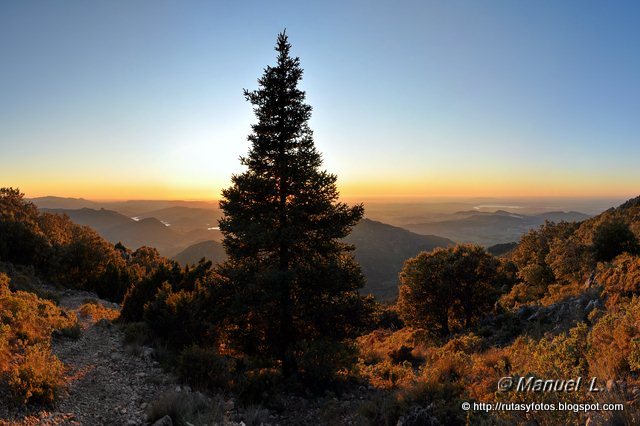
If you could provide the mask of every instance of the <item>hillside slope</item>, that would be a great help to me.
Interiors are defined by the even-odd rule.
[[[352,232],[345,240],[356,247],[355,257],[361,266],[366,279],[366,285],[362,293],[370,293],[380,299],[387,300],[393,299],[397,295],[398,275],[403,265],[405,260],[414,256],[422,251],[430,251],[437,247],[445,247],[454,243],[449,239],[432,235],[419,235],[404,229],[368,219],[363,219],[354,228]]]
[[[200,259],[204,258],[211,261],[215,264],[223,261],[227,258],[223,245],[217,241],[210,240],[197,243],[192,245],[175,255],[172,259],[177,261],[183,266],[190,264],[196,264]]]
[[[171,217],[177,219],[195,215],[205,220],[216,215],[209,210],[178,207],[168,210],[174,213],[172,217],[167,213],[161,217],[141,217],[131,218],[113,210],[87,208],[75,209],[57,209],[39,208],[40,211],[61,215],[66,214],[74,223],[90,227],[111,243],[121,242],[127,247],[134,250],[142,246],[155,247],[163,256],[172,256],[190,245],[205,240],[220,239],[220,232],[215,229],[210,229],[204,224],[196,224],[189,226],[174,228],[170,222],[162,222],[163,218]]]

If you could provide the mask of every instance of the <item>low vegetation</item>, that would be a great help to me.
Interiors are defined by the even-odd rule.
[[[0,389],[6,390],[0,394],[9,398],[3,403],[28,403],[32,402],[49,403],[53,402],[59,394],[63,385],[63,365],[50,351],[52,332],[70,330],[77,326],[77,319],[58,308],[53,302],[40,298],[33,293],[22,291],[11,291],[9,284],[9,279],[6,274],[0,273]]]

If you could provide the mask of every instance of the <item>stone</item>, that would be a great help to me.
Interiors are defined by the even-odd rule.
[[[170,416],[169,415],[165,415],[165,416],[155,422],[152,426],[173,426],[173,422]]]

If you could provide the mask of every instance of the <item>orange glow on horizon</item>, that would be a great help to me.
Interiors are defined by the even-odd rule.
[[[533,183],[522,179],[499,182],[479,178],[475,180],[439,181],[427,179],[411,182],[384,180],[362,182],[338,181],[341,197],[355,203],[360,200],[398,201],[406,199],[491,197],[514,198],[570,197],[574,198],[625,197],[630,198],[638,195],[637,185],[609,185],[607,181],[598,183],[566,180],[559,183],[552,180]],[[217,182],[206,185],[179,186],[148,182],[144,183],[108,182],[93,183],[88,181],[80,182],[51,182],[36,181],[19,183],[6,182],[1,185],[17,187],[29,198],[52,196],[75,198],[83,198],[96,201],[146,200],[214,201],[220,199],[222,189],[229,185]]]

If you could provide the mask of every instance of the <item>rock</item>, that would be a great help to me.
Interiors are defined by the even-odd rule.
[[[95,327],[99,328],[110,329],[112,326],[111,322],[109,320],[105,319],[101,319],[95,323]]]
[[[585,308],[585,312],[588,313],[592,311],[595,307],[595,303],[594,300],[590,300]]]
[[[165,416],[155,422],[152,426],[173,426],[173,422],[170,416],[166,415]]]
[[[147,347],[143,347],[142,350],[142,357],[148,360],[151,360],[154,356],[155,352],[153,348]]]

